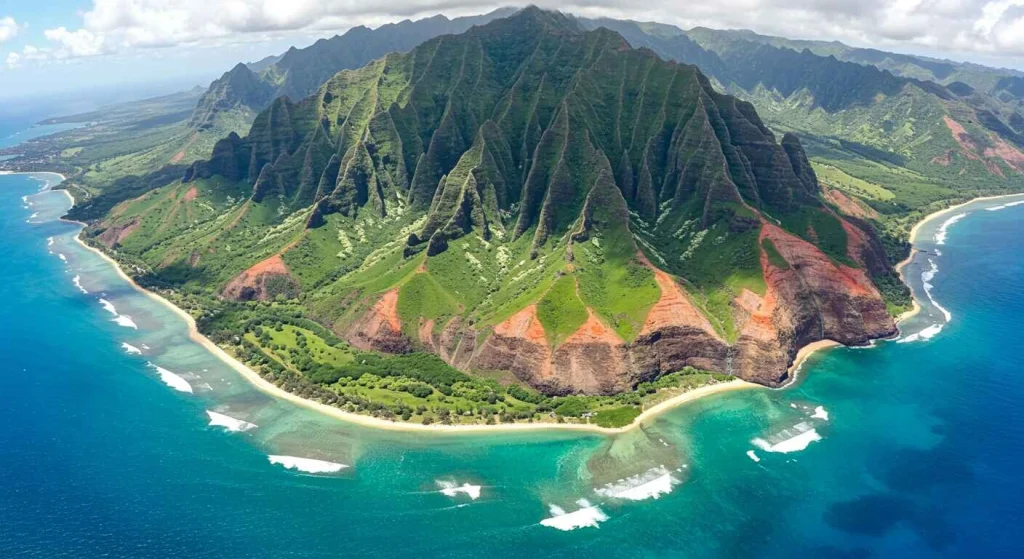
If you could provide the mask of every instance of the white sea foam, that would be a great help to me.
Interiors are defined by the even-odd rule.
[[[749,450],[745,453],[751,460],[755,462],[755,463],[760,462],[760,458],[759,458],[754,450]]]
[[[814,412],[810,417],[815,419],[819,419],[827,421],[829,419],[829,415],[827,411],[824,407],[819,405],[815,408]]]
[[[132,345],[122,341],[121,347],[127,354],[132,355],[142,355],[142,350]]]
[[[550,517],[543,520],[539,524],[564,531],[569,531],[586,527],[598,527],[598,523],[608,520],[608,516],[598,507],[593,505],[585,499],[581,499],[576,503],[580,508],[574,512],[568,513],[557,505],[549,505]]]
[[[309,473],[335,473],[347,467],[347,465],[321,460],[283,455],[269,455],[268,457],[270,464],[277,464],[289,469],[293,469]]]
[[[804,450],[813,442],[820,441],[822,438],[818,432],[808,423],[799,423],[791,428],[784,430],[773,437],[769,437],[772,441],[756,438],[751,441],[757,447],[765,451],[775,453],[790,453]]]
[[[909,335],[904,338],[897,340],[897,343],[907,343],[919,341],[926,341],[930,339],[941,332],[944,326],[945,325],[940,324],[932,325],[917,333]]]
[[[467,495],[470,499],[475,500],[479,498],[481,493],[481,486],[464,483],[460,485],[456,481],[446,480],[435,480],[436,485],[440,488],[440,493],[446,496],[454,498],[461,494]]]
[[[72,280],[74,285],[84,294],[88,294],[88,292],[81,284],[81,276],[76,274]]]
[[[98,301],[104,309],[113,315],[118,317],[118,313],[114,305],[105,299],[101,297]]]
[[[955,215],[946,220],[939,228],[936,232],[934,239],[937,245],[944,245],[946,240],[949,228],[954,224],[968,215],[966,212],[962,212]]]
[[[112,320],[116,323],[121,326],[130,328],[135,329],[139,329],[137,325],[129,315],[118,315]]]
[[[952,316],[950,312],[939,304],[932,295],[933,284],[931,283],[938,271],[938,266],[934,259],[929,258],[929,269],[923,272],[922,273],[922,285],[927,297],[934,307],[940,311],[945,318],[946,322],[951,322]]]
[[[210,420],[209,426],[223,427],[227,430],[233,432],[244,432],[258,427],[257,425],[240,419],[234,418],[224,414],[207,410],[206,412]]]
[[[52,246],[54,242],[54,238],[51,236],[47,238],[47,247],[48,247]]]
[[[643,473],[614,482],[595,489],[595,493],[606,498],[614,498],[637,501],[644,500],[651,498],[658,499],[661,495],[670,493],[678,482],[664,466],[658,466]]]
[[[38,212],[34,212],[26,221],[26,222],[31,223],[31,219],[32,220],[38,217]]]
[[[1011,202],[1005,204],[992,207],[985,209],[991,211],[997,211],[1005,209],[1011,207],[1024,204],[1024,200],[1017,201]]]
[[[58,257],[61,261],[66,263],[67,261],[67,260],[66,256],[62,253],[58,253]]]
[[[189,382],[178,374],[156,365],[151,362],[148,365],[155,368],[163,382],[175,390],[182,392],[193,393],[192,387]]]

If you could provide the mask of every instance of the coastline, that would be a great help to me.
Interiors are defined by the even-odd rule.
[[[910,286],[903,274],[903,270],[913,259],[919,251],[913,246],[916,241],[921,228],[931,221],[954,211],[980,201],[996,200],[1024,195],[1020,193],[986,196],[977,197],[928,214],[913,226],[908,236],[908,242],[912,245],[909,255],[895,266],[895,270],[905,284]],[[912,308],[900,314],[895,320],[897,325],[917,315],[923,309],[916,297],[912,297]]]
[[[842,346],[842,344],[832,340],[825,339],[812,342],[804,346],[799,349],[792,365],[788,368],[787,372],[791,375],[789,381],[784,384],[781,388],[787,388],[797,381],[798,374],[803,365],[811,355],[818,351],[834,347]]]
[[[903,274],[903,270],[913,259],[919,251],[913,246],[922,227],[929,222],[963,207],[981,201],[995,200],[1020,196],[1024,195],[1020,193],[988,196],[977,197],[928,214],[914,225],[909,234],[908,242],[912,244],[910,254],[894,267],[904,284],[909,285]],[[801,347],[788,371],[791,375],[791,379],[780,388],[787,388],[795,383],[800,369],[804,362],[814,353],[818,351],[843,345],[830,340],[821,340]],[[912,296],[912,308],[902,313],[893,320],[897,325],[917,315],[922,309],[916,296]]]
[[[188,326],[190,339],[202,346],[238,373],[255,388],[270,396],[349,423],[364,427],[400,432],[461,433],[552,431],[570,431],[609,435],[627,432],[667,411],[710,395],[757,387],[760,385],[738,379],[707,385],[679,394],[642,411],[631,423],[622,427],[611,428],[590,424],[566,423],[515,423],[492,425],[425,425],[392,421],[350,412],[301,397],[274,385],[199,332],[195,320],[191,315],[162,296],[138,285],[121,267],[118,262],[100,250],[85,243],[79,230],[74,240],[114,267],[119,277],[140,293],[165,306],[185,321]],[[780,388],[791,387],[797,380],[800,370],[809,357],[818,351],[843,345],[832,340],[820,340],[801,347],[787,371],[792,378]],[[933,219],[977,201],[1016,196],[1021,194],[1012,194],[976,198],[929,214],[911,229],[910,242],[914,242],[921,227]],[[895,319],[897,324],[917,314],[921,308],[915,296],[912,309],[905,312]],[[918,251],[912,248],[909,256],[895,267],[902,280],[902,271]],[[73,205],[75,200],[69,191],[61,189]],[[60,218],[64,221],[85,227],[86,223]],[[51,173],[65,179],[60,173]]]
[[[345,411],[335,407],[301,397],[274,385],[199,332],[195,320],[190,314],[159,294],[139,286],[120,266],[115,259],[81,240],[81,229],[75,236],[75,241],[114,267],[119,277],[145,296],[162,304],[185,321],[188,326],[190,339],[202,346],[238,373],[253,386],[265,394],[332,417],[339,420],[365,427],[391,431],[445,433],[521,432],[550,430],[586,432],[606,435],[623,433],[639,427],[645,422],[671,409],[713,394],[757,387],[758,385],[738,379],[703,386],[672,397],[641,412],[629,425],[613,428],[589,424],[541,422],[537,423],[514,423],[491,425],[428,425],[397,422]],[[85,226],[82,222],[61,218],[66,222]],[[65,193],[73,202],[73,198],[65,189]]]

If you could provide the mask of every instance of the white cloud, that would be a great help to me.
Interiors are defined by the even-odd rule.
[[[31,45],[25,45],[21,52],[9,52],[5,60],[7,66],[13,69],[19,67],[25,63],[47,61],[50,57],[50,53],[44,49],[40,49]]]
[[[18,33],[20,28],[14,18],[9,16],[5,17],[0,17],[0,43],[3,43],[15,37]]]
[[[684,28],[700,25],[718,28],[748,28],[762,33],[813,39],[836,39],[859,45],[910,50],[1004,56],[1024,56],[1024,0],[690,0],[682,5],[676,0],[649,0],[638,5],[634,0],[534,0],[538,5],[583,15],[618,17],[676,24]],[[442,13],[453,16],[484,12],[506,3],[481,0],[378,0],[374,3],[354,0],[111,0],[92,0],[92,6],[83,12],[78,27],[45,30],[50,45],[37,49],[36,58],[63,59],[186,45],[207,46],[258,40],[301,32],[323,34],[362,24],[371,26],[400,19]],[[31,58],[22,53],[14,54],[15,65]],[[3,34],[4,19],[0,21],[0,41]]]
[[[104,53],[104,47],[105,37],[100,34],[96,34],[86,29],[79,29],[73,32],[69,31],[63,26],[58,28],[45,30],[44,34],[46,38],[60,45],[58,49],[54,51],[58,57],[82,57],[95,56]]]

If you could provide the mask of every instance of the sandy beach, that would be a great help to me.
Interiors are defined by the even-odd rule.
[[[903,275],[903,269],[911,262],[918,251],[913,245],[917,240],[921,227],[933,220],[976,202],[983,201],[996,200],[1021,196],[1023,193],[1011,194],[979,197],[930,213],[914,225],[909,234],[908,242],[912,245],[910,253],[907,258],[897,264],[894,268],[905,284],[907,282]],[[916,315],[921,311],[921,307],[915,296],[912,301],[912,308],[899,315],[896,319],[896,323],[898,324]]]
[[[799,371],[806,360],[814,353],[820,350],[843,345],[832,340],[820,340],[804,346],[799,349],[793,363],[788,370],[791,380],[785,384],[788,386],[796,381]]]
[[[74,238],[78,243],[113,266],[120,277],[139,292],[164,305],[186,321],[191,339],[204,347],[232,368],[255,387],[268,395],[347,422],[365,427],[396,431],[444,433],[465,433],[558,430],[610,434],[622,433],[635,428],[663,413],[674,408],[714,394],[759,387],[755,384],[738,379],[704,386],[678,395],[643,410],[627,427],[609,428],[588,424],[558,423],[517,423],[493,425],[425,425],[392,421],[344,411],[338,408],[303,398],[274,385],[200,333],[192,316],[162,296],[139,286],[120,266],[115,260],[100,250],[83,242],[80,231]],[[800,368],[809,357],[817,351],[841,345],[833,340],[820,340],[800,348],[789,370],[791,378],[786,387],[796,382]],[[976,201],[1002,198],[1015,195],[978,198],[934,212],[915,225],[910,234],[912,244],[921,226],[931,220]],[[896,319],[897,323],[916,314],[921,309],[915,297],[913,309],[904,313]],[[916,252],[912,250],[911,255],[895,267],[899,273]],[[74,198],[67,190],[63,191],[74,205]],[[85,227],[84,223],[65,220]]]
[[[554,430],[588,432],[599,434],[617,434],[636,428],[645,422],[668,410],[713,394],[757,387],[758,385],[738,379],[704,386],[680,394],[646,409],[629,425],[617,428],[608,428],[590,424],[556,423],[516,423],[492,425],[425,425],[392,421],[344,411],[338,408],[303,398],[280,388],[268,381],[199,332],[194,319],[191,315],[160,295],[141,287],[108,255],[82,241],[80,231],[74,238],[81,246],[94,253],[114,267],[121,278],[142,294],[164,305],[184,320],[188,324],[190,338],[205,348],[232,368],[259,390],[271,396],[338,419],[365,427],[396,431],[446,433],[468,433]]]

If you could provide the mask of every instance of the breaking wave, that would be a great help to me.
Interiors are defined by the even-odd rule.
[[[481,486],[464,483],[460,485],[456,481],[446,480],[435,480],[436,485],[440,488],[440,493],[446,496],[454,498],[460,494],[464,494],[472,500],[479,499],[481,492]]]
[[[118,313],[115,306],[104,298],[100,298],[98,301],[103,308],[114,316],[118,316]]]
[[[755,463],[760,462],[760,456],[759,458],[754,450],[749,450],[745,453],[751,460],[755,462]]]
[[[271,464],[280,465],[288,469],[293,469],[308,473],[335,473],[347,467],[347,465],[321,460],[283,455],[269,455],[268,459]]]
[[[810,416],[811,418],[825,420],[825,421],[829,420],[829,415],[827,411],[824,407],[819,405],[814,409],[814,413]]]
[[[130,328],[135,329],[139,329],[137,325],[130,316],[126,315],[118,315],[112,320],[116,323],[121,326]]]
[[[937,245],[944,245],[947,236],[948,228],[968,215],[966,212],[962,212],[951,217],[944,222],[943,223],[936,232],[934,239]]]
[[[127,354],[132,355],[142,355],[142,350],[132,345],[122,341],[121,347]]]
[[[567,512],[559,506],[553,504],[549,505],[550,517],[540,521],[541,525],[564,531],[568,531],[588,527],[597,527],[599,523],[605,521],[609,518],[602,510],[585,499],[581,499],[575,503],[581,508],[572,512]]]
[[[88,294],[88,292],[81,284],[81,279],[80,275],[75,275],[72,281],[75,286],[84,294]]]
[[[58,257],[61,261],[66,263],[67,261],[67,260],[66,256],[62,253],[58,253]]]
[[[149,362],[148,365],[155,368],[163,382],[170,387],[180,392],[193,393],[193,389],[189,382],[179,375],[173,372]]]
[[[1011,202],[1005,204],[992,207],[985,209],[988,211],[997,211],[1008,208],[1024,204],[1024,200],[1017,201]]]
[[[807,448],[811,443],[822,440],[821,436],[810,423],[802,422],[780,432],[766,440],[761,438],[752,439],[751,443],[762,450],[774,453],[788,453],[801,451]]]
[[[114,316],[113,321],[119,325],[125,327],[132,328],[137,330],[138,326],[134,321],[131,316],[119,314],[115,306],[107,300],[103,298],[99,298],[98,301],[103,308]]]
[[[921,277],[923,284],[923,288],[927,297],[933,306],[937,308],[943,315],[947,323],[951,321],[952,317],[951,313],[937,302],[932,295],[933,284],[931,283],[938,271],[938,266],[934,259],[928,258],[930,268],[923,272]]]
[[[897,343],[906,343],[920,341],[926,341],[930,339],[941,332],[944,327],[944,324],[935,324],[937,325],[932,325],[917,333],[909,335],[904,338],[897,340]]]
[[[224,414],[207,410],[206,412],[210,421],[209,426],[223,427],[227,430],[233,432],[244,432],[258,427],[257,425],[240,419],[234,418]]]
[[[679,482],[665,466],[661,465],[640,474],[622,479],[595,489],[595,493],[603,497],[638,501],[652,498],[657,499],[662,495],[670,493]]]

